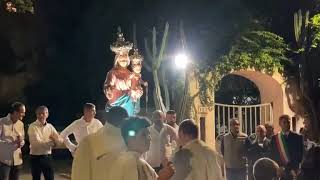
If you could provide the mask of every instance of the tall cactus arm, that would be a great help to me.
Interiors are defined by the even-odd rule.
[[[164,51],[166,46],[168,34],[169,28],[169,24],[170,23],[166,22],[164,34],[163,34],[161,46],[156,64],[157,69],[159,69],[160,65],[161,65],[161,61],[163,60]]]

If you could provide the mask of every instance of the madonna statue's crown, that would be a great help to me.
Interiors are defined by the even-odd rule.
[[[129,52],[132,48],[133,47],[133,43],[128,42],[130,41],[125,41],[125,39],[123,33],[122,33],[120,28],[118,28],[117,37],[118,35],[117,41],[113,43],[110,45],[110,49],[117,54],[120,54],[129,53]]]

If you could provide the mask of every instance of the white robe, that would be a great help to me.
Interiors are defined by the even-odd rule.
[[[113,164],[112,165],[111,169],[107,172],[109,172],[108,177],[107,179],[114,180],[157,180],[158,176],[154,170],[146,161],[141,158],[139,154],[135,152],[131,152],[127,151],[128,152],[123,152],[120,154],[118,159],[113,162],[108,162]]]
[[[221,162],[221,158],[216,151],[213,150],[200,140],[197,139],[192,141],[185,145],[182,149],[175,153],[173,160],[174,166],[176,171],[171,180],[222,180],[222,173],[221,169],[222,165]]]
[[[106,122],[106,125],[97,132],[86,137],[81,141],[76,151],[75,156],[73,161],[71,179],[74,180],[117,180],[115,179],[109,179],[109,171],[113,165],[112,162],[115,162],[121,152],[125,151],[126,147],[122,138],[120,129],[111,125]]]

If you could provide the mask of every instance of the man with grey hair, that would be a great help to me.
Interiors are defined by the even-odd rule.
[[[227,180],[244,180],[246,175],[245,160],[244,158],[246,154],[245,143],[246,138],[247,140],[247,135],[241,132],[240,129],[240,123],[238,119],[234,118],[230,120],[230,132],[225,135],[224,136],[221,142],[221,152],[222,152],[225,163]]]
[[[30,124],[28,131],[28,133],[30,144],[30,149],[31,171],[33,180],[41,180],[41,174],[43,173],[45,180],[54,180],[54,172],[51,154],[52,154],[52,148],[58,144],[62,144],[63,140],[59,138],[59,135],[53,125],[47,122],[47,118],[49,117],[49,112],[47,106],[39,106],[36,110],[36,114],[37,120]]]
[[[252,141],[249,140],[249,137],[246,142],[246,143],[248,162],[249,160],[249,179],[252,179],[252,170],[254,162],[260,158],[267,157],[269,152],[270,152],[270,141],[267,137],[266,139],[266,128],[262,125],[258,125],[256,128],[255,135],[256,133],[256,138]]]
[[[75,152],[79,143],[80,143],[83,138],[98,131],[99,129],[103,127],[102,123],[97,119],[95,118],[96,112],[96,108],[94,104],[90,103],[85,103],[83,107],[83,115],[80,119],[76,120],[73,122],[61,132],[61,139],[62,137],[66,146],[72,154],[73,156]],[[77,144],[72,143],[69,138],[69,137],[72,133],[73,134],[75,138]]]
[[[169,161],[172,156],[172,142],[177,140],[177,136],[176,131],[172,127],[167,124],[165,124],[165,115],[162,111],[158,110],[157,110],[153,112],[152,117],[153,124],[150,128],[149,126],[150,131],[151,141],[150,148],[148,152],[146,152],[145,157],[146,161],[158,172],[162,167],[163,162],[165,164]]]

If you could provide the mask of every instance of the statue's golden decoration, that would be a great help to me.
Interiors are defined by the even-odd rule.
[[[147,84],[141,78],[141,73],[143,57],[139,53],[136,48],[133,55],[129,57],[129,52],[133,47],[133,43],[126,41],[123,34],[120,28],[118,30],[116,43],[115,42],[110,45],[110,49],[115,53],[115,57],[114,66],[108,73],[104,85],[104,92],[106,96],[107,102],[106,110],[114,106],[120,106],[126,109],[130,116],[137,114],[140,110],[140,99],[143,94],[143,90],[140,84]],[[131,72],[128,68],[130,64],[132,70]]]
[[[137,65],[141,65],[144,58],[143,56],[139,54],[139,52],[137,48],[136,49],[135,47],[134,52],[130,57],[131,62],[132,66]]]
[[[129,43],[131,42],[125,40],[123,33],[122,34],[120,27],[118,30],[117,37],[118,35],[117,41],[113,43],[110,45],[110,49],[118,55],[126,54],[129,53],[129,52],[132,48],[133,47],[133,43]]]

